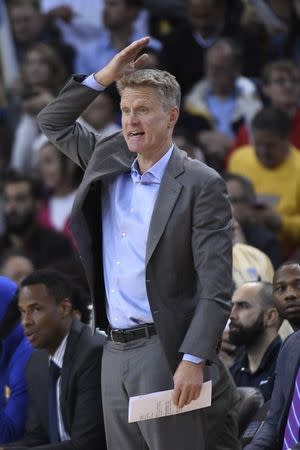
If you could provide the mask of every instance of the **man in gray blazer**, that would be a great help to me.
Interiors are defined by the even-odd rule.
[[[229,313],[232,280],[231,267],[231,214],[224,183],[217,173],[203,164],[190,159],[172,143],[172,133],[179,115],[180,89],[176,79],[168,73],[157,70],[140,70],[148,55],[138,56],[140,50],[148,44],[149,37],[134,42],[115,56],[106,67],[89,77],[75,76],[65,87],[56,99],[41,112],[38,119],[42,130],[56,146],[86,171],[75,200],[72,216],[72,226],[89,284],[94,304],[97,325],[103,328],[109,326],[108,341],[104,349],[102,371],[102,392],[108,448],[112,450],[132,450],[148,448],[152,450],[204,449],[203,415],[200,410],[168,417],[128,424],[128,397],[173,388],[173,401],[180,408],[199,396],[204,377],[218,378],[218,370],[215,364],[218,343]],[[75,121],[102,89],[116,81],[121,95],[122,132],[104,139],[88,131]]]

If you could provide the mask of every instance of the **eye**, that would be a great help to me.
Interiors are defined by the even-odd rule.
[[[279,294],[283,292],[284,291],[284,287],[282,286],[275,286],[274,291],[275,292]]]
[[[242,309],[248,309],[249,307],[250,306],[246,303],[241,303],[240,305],[239,303],[239,308]]]

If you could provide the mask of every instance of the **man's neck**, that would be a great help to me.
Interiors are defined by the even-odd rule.
[[[164,156],[172,146],[172,139],[170,136],[164,143],[160,149],[159,149],[155,152],[149,152],[149,154],[142,153],[144,154],[139,153],[137,154],[137,158],[140,171],[141,174],[145,173],[148,170]]]
[[[277,335],[276,331],[271,330],[261,336],[261,338],[257,340],[253,346],[247,348],[247,352],[249,369],[251,373],[255,373],[259,367],[266,351]]]
[[[65,327],[61,331],[58,335],[56,339],[56,340],[51,343],[51,347],[50,345],[47,350],[48,350],[49,355],[53,356],[61,345],[63,341],[68,334],[70,330],[72,320],[70,319],[67,323]]]
[[[235,88],[233,85],[233,87],[225,91],[212,91],[212,94],[217,98],[220,100],[226,100],[234,96],[235,94]]]

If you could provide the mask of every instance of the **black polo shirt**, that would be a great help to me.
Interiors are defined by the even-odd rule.
[[[238,387],[256,387],[262,392],[265,402],[269,400],[271,397],[274,381],[275,370],[277,358],[282,342],[279,334],[271,343],[267,349],[256,372],[252,373],[250,372],[248,362],[248,357],[245,351],[230,369],[232,375],[235,382]]]

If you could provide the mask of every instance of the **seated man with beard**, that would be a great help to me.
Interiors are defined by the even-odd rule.
[[[236,289],[232,299],[232,309],[230,319],[229,338],[231,343],[244,346],[241,356],[236,361],[230,369],[232,375],[237,386],[248,386],[255,387],[261,390],[265,401],[269,400],[271,396],[273,387],[275,367],[278,354],[281,345],[281,341],[278,332],[281,322],[273,300],[272,289],[272,284],[264,282],[248,282]]]

